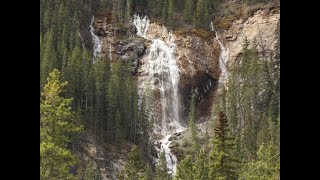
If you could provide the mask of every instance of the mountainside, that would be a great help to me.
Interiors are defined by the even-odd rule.
[[[240,1],[142,0],[107,0],[103,1],[87,0],[70,5],[71,1],[40,1],[40,70],[41,76],[40,89],[41,93],[40,134],[40,172],[41,179],[244,179],[280,179],[280,10],[278,1]],[[59,154],[56,158],[51,154]]]

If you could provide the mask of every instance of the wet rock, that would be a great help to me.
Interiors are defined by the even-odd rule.
[[[129,29],[131,30],[129,31],[133,34],[136,34],[137,32],[137,28],[133,25],[131,25]]]
[[[229,33],[225,35],[226,39],[226,41],[233,41],[237,39],[237,35],[235,33],[231,32],[229,32]]]
[[[179,136],[181,135],[181,132],[175,132],[173,135],[178,137]]]
[[[96,35],[99,36],[105,36],[106,34],[106,33],[103,28],[98,28],[96,31]]]
[[[172,148],[178,145],[179,144],[175,143],[171,142],[169,146],[167,147]]]

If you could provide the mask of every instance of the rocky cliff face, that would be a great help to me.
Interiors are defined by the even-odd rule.
[[[243,44],[246,37],[250,45],[249,44],[249,49],[255,42],[259,53],[261,58],[264,57],[267,59],[270,57],[270,53],[273,52],[276,56],[276,50],[278,42],[279,44],[279,39],[276,31],[279,27],[280,16],[280,12],[274,10],[270,11],[271,12],[259,10],[246,20],[245,21],[241,19],[234,21],[231,26],[227,31],[223,32],[225,40],[225,44],[229,49],[230,54],[229,65],[230,66],[241,56],[242,52]]]
[[[111,19],[107,19],[111,16],[101,15],[96,18],[94,23],[95,33],[99,38],[102,46],[102,50],[101,54],[102,58],[108,58],[113,62],[119,59],[127,61],[132,59],[132,73],[135,74],[137,70],[138,66],[138,62],[139,60],[146,50],[145,39],[140,37],[136,35],[136,28],[132,25],[128,27],[116,27],[111,23]]]
[[[204,39],[193,34],[178,35],[174,31],[174,42],[176,46],[176,55],[177,64],[180,70],[180,81],[179,88],[184,119],[186,120],[192,89],[195,91],[197,102],[197,109],[200,121],[209,120],[211,113],[211,108],[214,98],[221,70],[219,68],[219,57],[221,49],[218,42],[215,38],[209,39]],[[231,69],[234,62],[238,60],[242,54],[243,43],[246,37],[251,46],[256,43],[260,57],[268,59],[271,55],[275,57],[279,57],[279,35],[278,35],[280,16],[280,12],[274,10],[269,12],[263,11],[258,11],[246,20],[241,19],[234,21],[229,29],[219,32],[222,42],[229,51],[229,59],[227,69]],[[134,26],[120,28],[116,28],[111,24],[111,20],[102,15],[96,18],[94,25],[95,31],[102,43],[102,57],[107,57],[113,61],[118,60],[133,60],[132,71],[134,75],[139,76],[139,68],[142,64],[141,60],[145,55],[152,41],[136,36],[137,31]],[[154,22],[150,24],[147,34],[147,39],[159,38],[168,43],[169,41],[169,32],[161,25]],[[183,144],[182,140],[178,140],[174,143],[176,149]],[[178,134],[176,139],[189,139],[184,137],[186,133]],[[200,134],[205,134],[203,128],[199,128]],[[123,162],[114,162],[117,166]],[[105,164],[101,167],[107,167]],[[125,159],[124,157],[120,158],[117,159]]]
[[[195,92],[198,103],[198,114],[204,117],[209,116],[214,95],[214,90],[217,84],[221,70],[219,68],[219,61],[220,49],[219,44],[215,38],[209,39],[204,39],[193,34],[179,35],[175,34],[176,53],[177,61],[180,71],[180,91],[183,106],[183,115],[187,114],[192,88]],[[246,20],[241,19],[234,21],[229,29],[221,32],[223,42],[229,50],[229,54],[228,69],[232,68],[232,64],[241,56],[245,37],[251,46],[257,43],[257,48],[261,58],[269,58],[272,51],[274,57],[277,53],[277,47],[279,39],[276,32],[279,27],[280,12],[276,10],[268,11],[259,10]],[[118,59],[126,60],[133,59],[132,72],[137,75],[139,71],[139,65],[140,61],[151,42],[136,35],[137,30],[133,25],[128,27],[116,28],[110,23],[111,20],[108,15],[97,17],[94,24],[95,32],[100,38],[102,45],[102,57],[108,57],[114,61]],[[169,33],[162,25],[152,22],[149,26],[147,33],[147,39],[160,38],[166,42],[169,42]]]
[[[175,34],[174,41],[176,48],[176,58],[178,66],[180,70],[180,81],[179,88],[181,96],[181,100],[183,105],[182,110],[185,118],[188,112],[189,102],[191,98],[192,92],[192,88],[195,92],[196,97],[198,104],[198,114],[202,116],[206,116],[210,115],[211,105],[214,90],[216,86],[218,78],[220,73],[218,59],[219,61],[220,48],[218,42],[214,38],[205,40],[193,34],[187,35],[179,35]],[[168,43],[169,43],[169,35],[168,30],[161,25],[154,22],[149,25],[147,33],[147,38],[150,39],[159,38]]]

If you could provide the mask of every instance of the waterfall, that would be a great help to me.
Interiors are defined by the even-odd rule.
[[[219,79],[219,83],[220,85],[225,84],[226,80],[227,82],[228,74],[227,67],[227,63],[229,59],[229,49],[224,46],[222,42],[221,42],[217,32],[214,27],[213,23],[211,21],[210,25],[211,31],[215,31],[216,36],[216,40],[217,40],[220,46],[221,50],[221,52],[219,58],[219,64],[221,71],[221,73]]]
[[[94,29],[93,27],[94,19],[95,19],[93,16],[89,27],[90,28],[90,32],[92,36],[92,40],[94,45],[93,49],[93,53],[94,59],[98,56],[100,59],[101,55],[101,48],[102,46],[100,41],[98,37],[98,35],[97,37],[94,33]]]
[[[178,89],[179,88],[180,72],[176,62],[174,36],[172,32],[163,27],[163,32],[162,37],[168,36],[167,42],[157,38],[152,40],[151,44],[146,54],[142,59],[142,65],[140,69],[141,73],[139,79],[139,94],[140,98],[147,94],[149,89],[159,100],[153,101],[153,111],[157,111],[158,115],[154,126],[154,134],[162,134],[162,138],[159,142],[161,143],[161,148],[157,151],[164,151],[166,156],[167,166],[170,172],[175,175],[176,171],[177,159],[175,155],[171,153],[169,137],[176,132],[180,132],[184,130],[184,128],[180,123],[180,111],[181,107]],[[146,16],[142,17],[134,14],[133,23],[136,26],[138,35],[146,38],[146,33],[149,26],[149,20]]]
[[[146,38],[146,35],[150,22],[149,18],[146,16],[141,16],[137,14],[134,14],[133,17],[133,23],[134,25],[137,29],[137,35],[142,37]]]
[[[109,59],[111,63],[112,60],[112,46],[110,41],[109,48]]]

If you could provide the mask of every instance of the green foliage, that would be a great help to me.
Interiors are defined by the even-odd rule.
[[[60,83],[60,72],[55,69],[49,75],[47,84],[45,85],[41,94],[40,109],[40,179],[72,179],[75,177],[71,174],[69,174],[69,167],[76,164],[76,158],[67,147],[71,140],[71,135],[80,132],[83,126],[79,126],[77,115],[72,111],[70,106],[72,102],[72,99],[68,99],[61,97],[61,94],[65,89],[67,82]]]
[[[163,3],[163,5],[161,13],[162,20],[165,22],[163,23],[167,23],[167,19],[169,24],[169,18],[174,18],[171,16],[172,17],[168,17],[168,12],[169,14],[168,7],[168,0],[164,0]],[[170,21],[172,21],[171,19]]]
[[[194,153],[200,148],[200,146],[197,135],[197,128],[196,124],[197,120],[196,105],[195,98],[195,94],[193,93],[191,98],[189,114],[188,119],[189,119],[188,130],[189,128],[189,133],[191,137],[191,152],[195,152]]]
[[[202,149],[201,149],[197,156],[195,160],[195,164],[193,166],[194,174],[194,178],[198,180],[207,180],[209,178],[208,175],[209,170],[208,167],[208,159],[204,150]]]
[[[238,161],[235,155],[235,144],[234,139],[230,133],[230,130],[228,126],[228,122],[226,117],[224,113],[220,111],[214,130],[215,134],[213,140],[213,149],[210,153],[209,170],[209,179],[238,179]]]
[[[195,13],[194,19],[194,23],[195,27],[199,28],[200,27],[207,28],[209,24],[208,4],[207,1],[203,0],[198,0]]]
[[[144,169],[146,169],[144,174],[143,178],[140,179],[144,180],[153,180],[153,173],[151,168],[150,165],[147,164],[146,168]]]
[[[276,150],[275,145],[271,142],[270,142],[266,144],[261,144],[257,152],[257,159],[252,161],[247,162],[243,167],[240,176],[242,178],[250,180],[260,179],[263,180],[276,179],[280,179],[280,156],[279,154],[280,152]]]
[[[274,142],[281,137],[274,137],[277,133],[275,129],[280,106],[279,94],[278,87],[274,85],[278,82],[278,75],[279,69],[275,69],[276,66],[271,58],[269,62],[265,57],[259,59],[256,46],[254,42],[250,48],[247,40],[245,40],[243,47],[243,53],[241,58],[234,66],[231,72],[231,75],[228,80],[228,90],[225,95],[226,103],[226,112],[229,118],[232,131],[236,136],[238,156],[244,159],[252,158],[255,154],[259,145],[264,142],[269,142],[272,138]]]
[[[187,155],[184,159],[180,161],[177,167],[177,171],[175,179],[177,180],[181,180],[194,179],[193,164],[192,157],[191,155]]]
[[[184,18],[186,22],[190,22],[192,20],[193,14],[194,5],[193,4],[193,0],[187,0],[185,1],[184,12]]]
[[[120,179],[129,180],[138,180],[138,179],[143,177],[143,174],[141,173],[141,169],[142,171],[144,167],[142,162],[139,156],[138,149],[138,148],[135,144],[132,148],[130,154],[129,152],[129,156],[128,160],[125,165],[125,169],[120,174]]]
[[[49,30],[45,35],[45,40],[43,50],[44,51],[43,54],[42,64],[40,64],[40,75],[41,79],[40,84],[42,88],[47,81],[46,80],[50,72],[55,68],[56,68],[57,62],[56,52],[54,46],[54,38],[52,32],[52,30]]]
[[[160,153],[159,162],[156,168],[156,175],[155,179],[158,180],[170,180],[171,178],[169,174],[168,173],[169,169],[167,168],[167,164],[165,154],[165,152],[163,151]]]
[[[77,178],[76,179],[80,180],[84,179],[85,180],[101,180],[102,178],[100,168],[95,166],[91,163],[90,163],[86,165],[85,165],[84,169],[83,167],[78,168]]]
[[[173,17],[174,11],[174,0],[167,0],[169,1],[168,10],[168,16],[167,25],[170,27],[174,26],[174,17],[173,19],[174,15]]]

